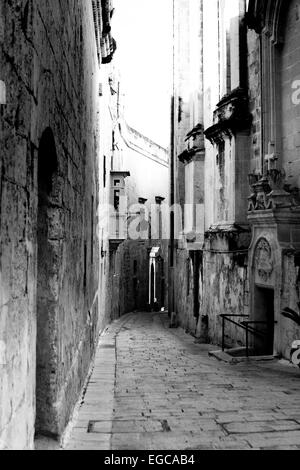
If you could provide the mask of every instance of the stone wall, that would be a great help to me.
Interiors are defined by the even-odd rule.
[[[177,250],[176,267],[176,304],[178,324],[203,341],[218,345],[222,345],[222,314],[245,315],[249,314],[249,290],[247,249],[245,249],[249,244],[250,233],[239,235],[224,233],[206,235],[205,245],[198,269],[198,276],[199,280],[198,291],[195,291],[194,279],[195,275],[192,259],[192,253],[185,250]],[[245,346],[245,334],[241,329],[227,322],[225,330],[225,343],[227,347]],[[195,310],[195,296],[198,296],[198,311]],[[241,316],[237,321],[244,321]]]
[[[204,278],[202,311],[201,315],[207,318],[207,340],[212,343],[218,345],[222,345],[222,314],[233,315],[248,315],[247,275],[248,277],[247,254],[235,253],[230,254],[228,247],[222,254],[222,248],[216,251],[208,249],[204,254],[203,267],[205,274]],[[245,345],[245,334],[242,329],[226,321],[225,336],[225,343],[226,347],[236,347]],[[221,242],[222,237],[218,235],[218,240],[214,245],[224,246],[224,238],[226,241],[226,235]],[[240,318],[232,318],[232,320],[240,322],[244,320],[241,316]],[[203,326],[199,323],[198,327],[199,335]]]
[[[293,187],[300,188],[300,129],[299,125],[300,107],[299,100],[292,99],[295,91],[295,84],[298,84],[297,88],[299,88],[300,80],[300,56],[299,52],[300,38],[299,26],[300,24],[300,12],[298,0],[292,0],[286,13],[285,17],[282,21],[283,25],[284,44],[280,53],[280,60],[278,66],[281,78],[280,82],[281,86],[281,112],[280,114],[281,120],[280,124],[281,128],[282,150],[282,163],[286,173],[287,183]]]
[[[260,58],[260,41],[258,36],[254,31],[248,30],[248,66],[249,88],[249,109],[253,117],[251,136],[251,154],[250,163],[252,172],[261,173],[261,81]]]
[[[5,1],[0,4],[0,79],[5,82],[7,91],[7,105],[1,105],[0,125],[1,129],[1,296],[0,339],[5,346],[0,385],[0,432],[1,446],[12,448],[32,448],[35,431],[54,436],[61,435],[76,401],[89,367],[97,334],[97,290],[98,250],[95,213],[98,196],[96,103],[98,90],[97,73],[98,67],[92,9],[91,3],[85,0],[18,0],[14,2]],[[48,176],[48,187],[43,178],[43,167],[52,172],[52,178]],[[35,414],[37,402],[37,427],[35,430]],[[36,362],[37,366],[37,398],[36,393]],[[37,287],[37,273],[41,275]],[[38,356],[36,360],[36,336]]]
[[[186,330],[196,335],[197,321],[194,315],[194,301],[193,278],[193,272],[191,264],[191,260],[188,252],[184,249],[180,250],[178,248],[176,255],[176,260],[175,283],[176,287],[175,294],[175,300],[177,319],[178,324]]]
[[[287,307],[289,307],[299,314],[300,285],[299,264],[300,264],[298,256],[297,258],[292,254],[287,254],[283,256],[283,284],[280,305],[281,311]],[[283,355],[283,357],[289,358],[290,354],[290,348],[293,341],[299,339],[299,326],[289,319],[280,316],[278,319],[280,332],[280,344],[278,349],[279,353]]]
[[[186,186],[185,203],[192,201],[204,202],[203,219],[197,226],[197,235],[193,243],[188,234],[178,243],[175,272],[175,308],[179,324],[202,340],[218,344],[222,342],[222,314],[248,314],[248,267],[247,252],[251,237],[247,219],[248,176],[251,143],[250,138],[251,117],[248,110],[248,92],[247,87],[245,5],[243,1],[221,0],[205,0],[197,3],[204,21],[198,23],[198,31],[186,41],[187,55],[194,64],[198,63],[195,51],[203,57],[204,68],[198,67],[198,99],[191,94],[191,101],[186,103],[187,111],[181,114],[182,122],[178,122],[175,112],[175,163],[177,167],[176,182],[180,188],[180,167],[176,160],[186,144],[186,136],[181,132],[186,126],[200,124],[197,130],[204,129],[205,138],[205,152],[203,148],[203,163],[197,180],[202,182],[202,187],[191,181],[191,174],[186,170]],[[193,67],[175,63],[174,75],[176,92],[186,97],[191,90],[189,79],[184,74]],[[228,346],[237,346],[245,343],[243,331],[226,324],[226,342]],[[177,17],[179,42],[184,35],[185,22]],[[201,105],[197,123],[191,121],[195,104]],[[192,5],[183,4],[184,14],[188,17],[192,10]],[[199,200],[194,196],[200,189],[204,196]],[[190,160],[191,148],[185,151]],[[201,264],[195,263],[195,252]],[[181,195],[177,190],[177,202]]]

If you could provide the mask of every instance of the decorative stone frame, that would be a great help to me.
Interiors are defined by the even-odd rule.
[[[278,69],[280,57],[279,56],[284,41],[283,32],[284,23],[282,20],[291,0],[250,0],[247,15],[247,19],[248,27],[255,30],[260,36],[261,86],[261,106],[264,111],[261,115],[261,162],[262,174],[265,175],[266,171],[265,155],[267,154],[270,143],[274,148],[274,153],[279,161],[279,167],[281,166],[280,159],[282,152],[281,127],[280,118],[281,113],[280,86],[280,76]],[[263,86],[264,82],[267,86]]]
[[[260,219],[253,227],[253,235],[250,247],[249,248],[249,274],[251,282],[250,281],[249,303],[250,321],[252,318],[251,311],[253,314],[255,307],[255,297],[256,287],[263,287],[274,290],[274,321],[277,322],[274,326],[274,355],[278,354],[281,349],[280,327],[281,315],[281,303],[282,277],[282,272],[283,254],[282,249],[278,241],[276,226],[272,226],[271,221]],[[273,264],[272,280],[269,282],[258,284],[255,282],[256,274],[256,253],[258,245],[262,239],[266,240],[271,249]]]
[[[284,272],[283,268],[284,256],[288,253],[295,253],[300,251],[300,241],[297,236],[300,231],[300,208],[293,209],[286,207],[275,210],[270,209],[250,214],[248,218],[252,226],[252,240],[249,249],[249,279],[250,283],[249,288],[249,308],[251,317],[254,312],[255,304],[255,290],[256,286],[274,289],[274,318],[276,323],[274,329],[274,354],[282,354],[286,347],[283,336],[282,331],[284,319],[281,314],[282,310],[286,307],[286,301],[283,290],[284,284]],[[257,246],[262,239],[266,240],[271,249],[272,255],[273,272],[270,281],[263,282],[258,285],[255,278],[256,261],[255,259]]]

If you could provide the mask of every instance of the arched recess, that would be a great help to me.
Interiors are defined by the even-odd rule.
[[[252,242],[249,252],[249,266],[252,266],[252,260],[256,261],[249,273],[250,295],[250,320],[257,320],[257,315],[264,320],[268,313],[272,318],[272,306],[275,320],[274,331],[274,352],[288,357],[293,330],[283,319],[281,312],[287,306],[294,309],[297,301],[297,286],[285,280],[290,279],[297,262],[300,243],[299,235],[300,205],[299,193],[300,185],[300,103],[293,103],[294,81],[300,81],[300,0],[250,0],[248,16],[248,23],[260,36],[260,60],[259,69],[262,77],[261,90],[261,109],[262,159],[264,174],[275,188],[279,187],[277,194],[282,195],[282,200],[276,203],[276,190],[272,192],[275,202],[272,207],[263,203],[261,210],[250,212],[248,218],[252,226]],[[274,261],[273,275],[274,281],[271,286],[269,280],[259,279],[259,271],[265,271],[268,250],[263,247],[264,241],[258,248],[255,241],[264,239],[269,243]],[[276,171],[266,171],[275,169],[284,171],[279,177]],[[263,254],[255,256],[259,252]]]
[[[286,3],[285,10],[281,17],[280,29],[282,37],[282,43],[278,55],[278,68],[280,80],[278,88],[278,96],[280,96],[279,125],[279,136],[281,140],[281,157],[282,165],[285,171],[287,181],[291,188],[300,189],[300,104],[299,99],[295,100],[295,90],[298,90],[297,95],[300,95],[300,0],[290,0]]]
[[[267,170],[271,166],[281,168],[284,164],[283,158],[282,113],[282,82],[281,84],[282,70],[281,57],[285,42],[286,28],[286,18],[289,11],[291,11],[294,0],[250,0],[247,15],[247,22],[250,29],[254,29],[260,36],[260,60],[261,82],[261,94],[262,118],[261,126],[262,170],[265,174]],[[274,157],[273,161],[269,159],[273,155]]]
[[[51,129],[47,128],[43,133],[39,144],[38,165],[38,205],[37,228],[37,333],[36,356],[36,435],[57,436],[54,405],[55,399],[55,381],[57,369],[56,325],[58,300],[57,291],[55,283],[58,273],[59,265],[55,248],[55,243],[52,239],[51,228],[51,220],[53,220],[53,209],[51,203],[58,165],[56,149],[54,137]]]
[[[283,36],[282,31],[282,18],[290,0],[250,0],[248,5],[247,20],[248,26],[253,29],[258,33],[265,32],[271,39],[274,44],[279,44],[282,40]]]

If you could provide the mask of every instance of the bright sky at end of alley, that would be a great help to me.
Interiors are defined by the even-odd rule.
[[[113,34],[117,41],[118,48],[115,58],[115,66],[120,69],[121,85],[124,94],[125,116],[129,125],[135,128],[162,146],[168,147],[170,139],[170,110],[172,83],[172,0],[114,0],[115,10],[113,28]]]

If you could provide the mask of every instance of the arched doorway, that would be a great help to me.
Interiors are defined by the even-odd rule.
[[[275,343],[275,317],[278,318],[278,312],[275,316],[275,299],[277,299],[278,293],[277,285],[280,281],[280,273],[278,273],[278,266],[280,266],[280,258],[275,258],[280,256],[280,250],[277,245],[277,234],[270,232],[260,233],[256,230],[259,234],[257,239],[253,240],[250,252],[250,258],[252,266],[250,279],[252,296],[250,311],[250,322],[248,322],[249,338],[253,354],[256,355],[268,355],[272,356],[278,346],[274,349]],[[278,248],[274,249],[275,245]]]
[[[58,300],[57,293],[53,282],[57,277],[59,263],[57,262],[55,252],[55,240],[51,233],[51,220],[56,210],[51,202],[58,164],[54,137],[51,129],[47,128],[42,135],[39,146],[38,163],[38,204],[37,227],[37,332],[36,355],[36,435],[56,436],[55,422],[53,405],[55,401],[55,384],[57,369],[56,321]]]

